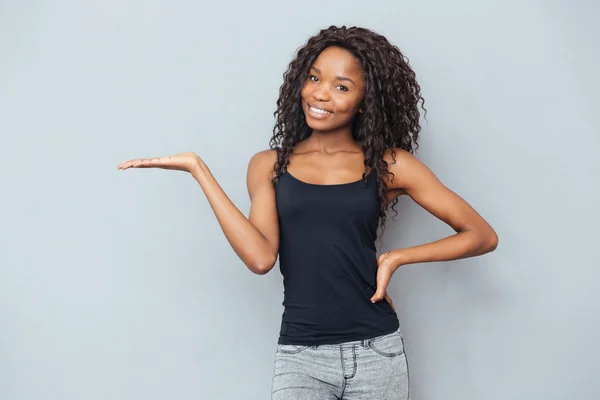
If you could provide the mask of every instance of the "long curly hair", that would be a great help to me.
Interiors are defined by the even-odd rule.
[[[357,114],[352,122],[352,137],[361,147],[365,157],[363,179],[365,179],[369,170],[377,178],[380,204],[379,221],[382,230],[386,220],[386,211],[390,206],[397,213],[393,206],[398,202],[397,197],[388,205],[386,188],[382,174],[395,175],[388,170],[388,164],[383,157],[386,150],[391,149],[392,159],[395,164],[395,155],[394,148],[401,148],[412,153],[418,148],[418,135],[421,129],[419,122],[420,118],[418,103],[422,101],[422,108],[426,112],[415,72],[410,68],[408,58],[403,55],[397,46],[393,45],[383,36],[362,27],[330,26],[309,39],[306,44],[298,49],[295,57],[284,74],[274,115],[276,121],[269,144],[271,149],[277,151],[277,161],[274,166],[273,185],[285,171],[295,144],[311,135],[312,131],[306,122],[302,107],[301,92],[311,66],[320,53],[328,47],[335,46],[345,49],[353,54],[358,60],[363,69],[365,78],[365,91],[362,104],[363,112]]]

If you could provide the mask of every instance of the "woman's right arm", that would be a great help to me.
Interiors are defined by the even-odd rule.
[[[266,150],[255,154],[251,159],[248,165],[247,176],[247,187],[251,202],[249,219],[238,209],[225,193],[205,163],[201,159],[196,167],[191,171],[192,175],[200,185],[228,241],[238,256],[252,272],[262,275],[270,271],[273,267],[277,259],[279,246],[279,229],[275,198],[275,190],[271,182],[276,155],[275,150]]]

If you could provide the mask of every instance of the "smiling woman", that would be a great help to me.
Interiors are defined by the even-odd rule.
[[[319,129],[323,131],[330,131],[350,123],[357,111],[362,112],[360,105],[364,91],[364,74],[357,59],[348,51],[340,47],[332,46],[322,51],[311,67],[306,82],[301,91],[303,109],[307,119],[313,119],[314,129]],[[322,124],[315,121],[324,121]]]
[[[412,154],[416,150],[420,126],[420,88],[405,56],[383,36],[364,28],[331,26],[312,37],[301,47],[285,73],[275,113],[276,121],[269,149],[256,153],[250,160],[247,173],[247,187],[251,202],[249,217],[245,217],[224,192],[202,159],[195,153],[182,153],[174,156],[132,160],[120,164],[118,168],[164,168],[190,172],[202,188],[231,247],[250,270],[257,274],[267,274],[278,260],[284,286],[284,302],[272,383],[272,399],[326,399],[397,400],[409,398],[408,364],[397,314],[386,289],[394,272],[402,265],[478,256],[494,250],[499,242],[495,231],[467,202],[442,184],[430,170]],[[401,248],[376,256],[377,227],[385,227],[386,212],[404,194],[454,229],[456,234],[434,242],[408,248]]]

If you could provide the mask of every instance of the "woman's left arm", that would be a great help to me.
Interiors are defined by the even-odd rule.
[[[451,236],[432,242],[412,247],[395,249],[380,256],[377,277],[377,291],[371,300],[378,301],[382,299],[392,274],[396,269],[402,265],[426,262],[445,261],[477,256],[490,252],[496,249],[498,242],[498,236],[490,224],[471,207],[464,199],[442,184],[429,168],[413,155],[402,149],[395,149],[397,162],[393,163],[390,150],[385,154],[384,158],[388,163],[388,170],[395,175],[385,178],[389,192],[403,192],[409,195],[413,200],[430,213],[453,228],[457,233]]]

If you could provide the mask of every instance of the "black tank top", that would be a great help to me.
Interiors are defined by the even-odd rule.
[[[377,257],[375,243],[378,225],[380,204],[378,196],[377,182],[372,173],[366,179],[344,184],[324,185],[312,184],[301,181],[285,171],[280,177],[276,189],[276,201],[279,218],[280,239],[279,262],[284,288],[284,309],[278,343],[306,345],[335,344],[374,337],[394,332],[399,326],[397,315],[385,299],[373,304],[370,300],[376,290]]]

